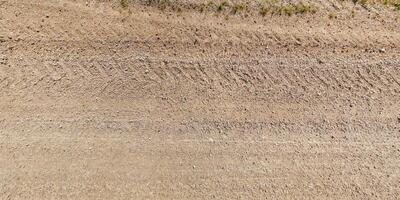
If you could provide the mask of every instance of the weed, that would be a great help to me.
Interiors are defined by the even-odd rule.
[[[368,6],[366,5],[369,4],[380,3],[384,5],[391,6],[393,6],[395,9],[400,11],[400,0],[353,0],[351,1],[355,4],[359,4],[364,7]]]
[[[120,0],[120,4],[122,8],[126,8],[128,5],[128,0]]]
[[[220,11],[222,11],[228,4],[228,2],[227,1],[223,1],[217,6],[217,10]]]
[[[232,7],[232,13],[235,14],[245,9],[245,6],[242,4],[234,4]]]
[[[396,3],[395,5],[394,3],[394,7],[396,8],[396,10],[400,11],[400,3]]]
[[[204,4],[203,6],[202,4],[199,8],[199,10],[202,14],[204,12],[205,8]]]
[[[306,4],[302,2],[297,3],[285,4],[284,5],[280,4],[280,5],[276,3],[278,1],[268,1],[261,7],[259,13],[263,16],[264,16],[268,13],[274,14],[285,15],[291,16],[295,14],[304,14],[309,13],[313,14],[317,12],[318,8],[310,4]]]
[[[294,5],[295,7],[296,13],[302,13],[300,14],[307,13],[311,13],[313,14],[317,12],[317,8],[314,6],[307,4],[305,4],[302,2],[299,3]]]
[[[209,0],[206,5],[207,7],[211,7],[215,4],[213,0]]]
[[[283,7],[282,6],[281,13],[285,14],[289,16],[293,16],[291,15],[295,14],[296,10],[296,7],[292,5],[288,5]]]
[[[263,16],[265,16],[269,11],[270,13],[271,8],[268,6],[265,6],[261,7],[261,8],[259,13]]]
[[[381,0],[384,5],[393,6],[396,10],[400,11],[400,0]]]
[[[334,12],[330,12],[328,15],[329,19],[332,19],[337,18],[337,14]]]

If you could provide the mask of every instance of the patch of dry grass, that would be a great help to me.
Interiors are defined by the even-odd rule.
[[[380,4],[381,4],[389,6],[393,6],[395,9],[400,10],[400,0],[350,0],[355,4],[359,4],[366,8],[367,5]],[[343,1],[347,1],[345,0],[340,0]]]
[[[284,4],[280,1],[274,0],[265,0],[263,4],[261,6],[259,13],[264,16],[269,13],[273,15],[275,14],[280,15],[286,15],[290,16],[300,14],[305,14],[309,13],[313,14],[317,12],[319,10],[316,6],[302,2],[296,3],[290,3]]]
[[[246,14],[253,13],[258,13],[263,16],[268,14],[275,15],[284,15],[288,16],[306,14],[313,14],[319,11],[319,7],[314,4],[300,1],[274,0],[256,0],[258,3],[251,4],[247,2],[234,1],[230,0],[205,0],[205,2],[200,4],[195,2],[187,3],[189,2],[182,2],[178,0],[119,0],[121,7],[125,8],[129,6],[130,3],[137,3],[149,6],[153,6],[163,10],[167,9],[169,10],[178,11],[190,9],[197,10],[204,13],[205,11],[235,14],[246,13]],[[367,9],[369,5],[378,4],[390,6],[400,11],[400,0],[339,0],[345,2],[345,1],[360,5]],[[330,18],[335,18],[331,16]]]

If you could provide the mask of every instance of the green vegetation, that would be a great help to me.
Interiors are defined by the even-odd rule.
[[[227,1],[224,1],[220,2],[220,3],[217,7],[217,11],[222,11],[228,4],[228,2]]]
[[[305,14],[315,14],[319,9],[315,4],[298,1],[270,0],[254,0],[260,2],[254,4],[237,1],[227,0],[206,0],[202,5],[195,2],[189,3],[180,2],[175,0],[118,0],[122,8],[128,7],[130,3],[134,3],[134,2],[149,6],[153,6],[162,10],[169,9],[167,10],[178,11],[192,9],[202,12],[208,11],[229,13],[233,15],[243,13],[258,13],[263,16],[268,14],[273,15],[284,15],[289,16]],[[367,9],[369,5],[378,4],[394,7],[393,8],[400,11],[400,0],[340,0],[344,2],[351,2],[362,6]],[[336,18],[336,14],[328,13],[329,18]],[[354,13],[351,14],[354,18]]]
[[[128,5],[128,0],[120,0],[120,4],[122,8],[126,8]]]
[[[232,4],[225,0],[221,1],[217,3],[212,0],[208,0],[204,5],[200,6],[201,7],[200,10],[202,12],[206,9],[213,10],[217,10],[215,11],[221,12],[225,10],[230,10],[231,12],[231,14],[236,14],[241,12],[245,10],[248,10],[248,6],[242,3],[236,3]]]
[[[235,14],[245,9],[247,7],[243,4],[234,4],[232,7],[232,13]]]
[[[260,14],[263,16],[264,16],[270,12],[271,8],[268,6],[262,6],[260,10]]]
[[[213,5],[215,4],[213,0],[209,0],[206,5],[209,7],[215,6]]]
[[[337,14],[334,12],[330,12],[328,15],[329,19],[332,19],[337,18]]]
[[[316,13],[318,9],[314,5],[301,2],[297,3],[283,3],[282,0],[261,0],[259,11],[260,14],[264,16],[269,13],[273,15],[275,14],[282,15],[286,15],[291,16],[297,14]],[[200,5],[192,4],[185,9],[195,9],[201,12],[208,10],[213,10],[219,12],[229,10],[231,14],[237,14],[244,11],[251,12],[249,5],[242,3],[231,3],[227,0],[217,1],[219,0],[209,0],[205,3]],[[180,5],[179,3],[168,0],[119,0],[121,7],[124,8],[128,7],[130,1],[137,1],[149,6],[155,6],[163,10],[169,8],[173,10],[181,10],[181,6],[184,6],[184,4]]]
[[[394,6],[396,10],[400,11],[400,0],[383,0],[383,4],[385,5]]]
[[[381,4],[389,6],[393,6],[395,9],[400,11],[400,0],[353,0],[351,1],[355,4],[359,4],[365,7],[369,4]],[[344,1],[346,0],[341,0]]]
[[[263,4],[260,9],[259,13],[263,16],[264,16],[269,13],[273,15],[275,14],[282,15],[286,15],[290,16],[300,14],[305,14],[309,13],[313,14],[317,12],[317,7],[311,4],[307,4],[302,2],[296,3],[284,4],[280,3],[280,5],[277,0],[265,0]]]

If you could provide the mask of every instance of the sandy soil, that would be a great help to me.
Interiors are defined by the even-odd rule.
[[[0,3],[0,199],[397,199],[400,195],[400,45],[399,12],[377,4],[366,8],[349,2],[335,1],[315,1],[320,10],[316,13],[291,16],[239,14],[209,10],[200,12],[190,7],[200,1],[179,1],[182,9],[163,9],[140,2],[129,3],[124,9],[117,1],[88,1],[60,0],[56,1],[7,0]],[[327,17],[336,8],[337,18]]]

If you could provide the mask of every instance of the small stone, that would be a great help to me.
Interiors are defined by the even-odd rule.
[[[54,81],[58,81],[62,79],[62,77],[61,76],[57,74],[53,74],[51,77]]]
[[[383,48],[382,48],[380,49],[379,50],[380,53],[385,53],[387,51]]]

